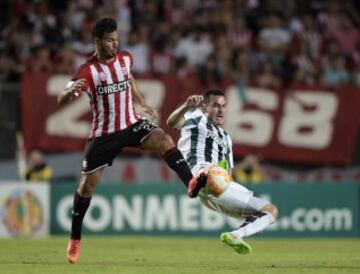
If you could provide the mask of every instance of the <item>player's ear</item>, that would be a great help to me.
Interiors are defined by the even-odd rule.
[[[96,37],[95,38],[94,36],[93,41],[97,46],[100,42],[100,38]]]

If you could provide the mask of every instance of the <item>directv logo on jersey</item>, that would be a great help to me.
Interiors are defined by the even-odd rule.
[[[98,85],[96,91],[97,89],[97,95],[103,95],[115,93],[124,91],[130,88],[130,81],[128,80],[126,80],[121,82],[107,85]]]

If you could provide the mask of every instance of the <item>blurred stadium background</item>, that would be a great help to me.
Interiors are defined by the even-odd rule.
[[[80,174],[84,144],[90,128],[90,109],[86,98],[82,97],[62,108],[57,106],[56,97],[76,69],[93,51],[90,30],[96,19],[107,16],[117,19],[120,36],[120,48],[132,52],[135,60],[133,71],[146,98],[160,113],[159,124],[177,140],[177,134],[165,125],[167,115],[190,94],[216,87],[224,91],[229,99],[225,128],[233,136],[236,164],[234,178],[261,196],[274,202],[280,209],[280,220],[260,237],[360,237],[360,30],[359,1],[235,0],[132,0],[67,0],[62,1],[30,0],[1,0],[0,8],[0,237],[38,237],[50,235],[67,234],[70,222],[69,215],[73,194]],[[214,236],[237,225],[235,221],[205,210],[196,200],[188,199],[180,182],[157,155],[127,150],[118,157],[111,168],[106,169],[84,224],[87,235],[102,234],[193,235]],[[27,166],[41,172],[46,167],[46,182],[36,183],[36,177],[26,176]]]

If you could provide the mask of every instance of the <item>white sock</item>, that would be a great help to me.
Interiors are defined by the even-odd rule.
[[[241,238],[249,236],[262,231],[268,226],[273,223],[274,223],[275,219],[274,218],[270,213],[265,212],[261,212],[254,215],[248,217],[243,225],[238,228],[238,229],[231,232],[232,235],[238,238]]]

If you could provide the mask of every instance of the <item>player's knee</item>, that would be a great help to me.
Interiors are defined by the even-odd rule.
[[[278,209],[275,205],[271,204],[270,207],[271,207],[271,211],[270,214],[272,214],[274,218],[274,219],[278,219],[277,218],[279,214]]]
[[[93,190],[92,186],[91,188],[88,184],[81,184],[78,188],[78,192],[81,197],[90,197],[92,194]]]
[[[262,211],[264,211],[270,214],[275,218],[273,219],[277,219],[278,215],[279,214],[278,209],[275,205],[270,203],[271,204],[268,204],[264,207]]]
[[[160,149],[164,152],[168,151],[169,150],[175,146],[175,145],[170,135],[165,133],[164,133],[162,137],[161,137],[159,141],[160,143]]]
[[[95,188],[97,184],[97,180],[93,178],[87,177],[82,181],[81,181],[80,185],[78,189],[78,193],[83,197],[88,197],[92,196],[92,192],[93,193]]]

